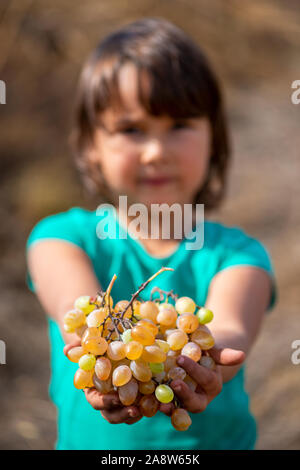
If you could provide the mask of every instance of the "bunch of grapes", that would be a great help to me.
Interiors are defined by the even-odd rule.
[[[151,290],[150,300],[145,301],[137,299],[140,293],[158,274],[173,268],[162,268],[148,279],[132,296],[130,301],[122,300],[113,305],[113,300],[110,294],[116,275],[114,275],[106,291],[98,293],[96,297],[82,296],[75,301],[73,310],[68,311],[64,318],[64,327],[67,333],[76,333],[81,339],[81,346],[71,348],[66,356],[73,362],[78,363],[79,367],[74,376],[74,384],[77,389],[95,387],[102,395],[117,390],[121,404],[128,406],[133,404],[138,406],[143,416],[150,417],[155,415],[161,403],[174,403],[175,407],[171,417],[171,423],[177,431],[184,431],[188,429],[192,421],[187,411],[181,405],[170,386],[171,380],[181,379],[194,391],[198,385],[186,372],[183,368],[177,366],[176,359],[180,354],[186,356],[208,368],[215,369],[215,363],[208,351],[214,346],[213,336],[205,324],[212,320],[213,314],[210,310],[199,306],[189,297],[180,297],[172,291],[166,292],[157,287]],[[152,297],[155,292],[159,292],[160,298],[153,301]],[[175,301],[175,306],[169,302],[169,297]]]

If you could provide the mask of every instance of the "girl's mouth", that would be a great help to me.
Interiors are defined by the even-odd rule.
[[[154,186],[158,186],[167,184],[175,180],[171,177],[150,177],[148,178],[142,178],[139,180],[141,184],[151,185]]]

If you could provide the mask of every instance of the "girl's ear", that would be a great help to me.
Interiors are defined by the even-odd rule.
[[[100,136],[94,134],[91,141],[87,144],[85,151],[86,155],[86,157],[91,164],[95,164],[96,163],[99,165],[101,158],[101,153]]]

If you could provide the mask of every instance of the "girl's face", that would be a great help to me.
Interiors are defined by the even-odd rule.
[[[137,70],[133,64],[129,63],[123,66],[119,75],[119,87],[123,105],[120,109],[108,108],[100,115],[104,128],[100,127],[95,132],[94,146],[89,156],[95,165],[100,165],[103,175],[117,203],[119,195],[128,195],[128,204],[137,203],[144,203],[148,208],[152,204],[192,203],[195,195],[204,182],[207,172],[211,150],[211,130],[209,120],[205,118],[193,118],[181,120],[176,120],[168,116],[156,117],[148,114],[140,104],[138,100],[137,85]],[[143,86],[148,87],[149,83],[147,76],[143,74]]]

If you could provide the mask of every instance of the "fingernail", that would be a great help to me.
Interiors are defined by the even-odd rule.
[[[184,363],[185,362],[183,357],[181,356],[177,359],[177,363],[180,365],[183,365]]]
[[[172,388],[176,391],[180,391],[181,389],[181,384],[177,382],[174,382],[173,386]]]

